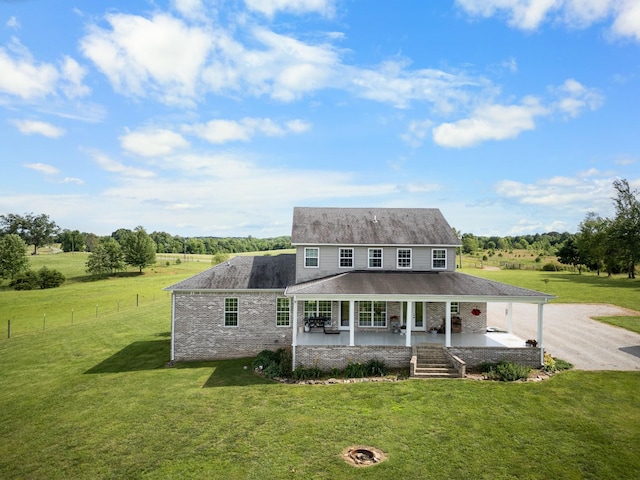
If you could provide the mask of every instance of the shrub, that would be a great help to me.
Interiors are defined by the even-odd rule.
[[[506,361],[502,361],[496,364],[484,363],[479,366],[481,372],[483,372],[490,379],[502,381],[514,381],[522,379],[525,380],[528,378],[532,368],[526,366]]]
[[[9,285],[16,290],[31,290],[35,289],[39,287],[38,282],[37,274],[34,270],[30,270],[18,274],[15,279],[11,281]]]
[[[345,370],[345,376],[349,378],[361,378],[367,376],[367,371],[366,366],[358,362],[354,363],[350,362],[347,366]]]
[[[365,364],[366,376],[384,376],[388,373],[388,369],[384,362],[380,360],[376,359],[371,359]]]
[[[58,287],[63,284],[66,278],[59,270],[50,269],[44,266],[38,271],[37,275],[38,281],[40,288],[44,289],[49,288],[54,288]]]
[[[557,271],[564,270],[562,266],[556,263],[552,262],[548,262],[541,267],[542,271]]]
[[[293,378],[298,381],[302,380],[306,380],[314,378],[318,378],[322,375],[322,371],[317,367],[309,367],[299,366],[292,374]]]
[[[281,348],[275,351],[269,350],[262,350],[252,362],[252,366],[254,369],[260,369],[263,375],[268,378],[283,377],[291,377],[291,361],[292,363],[291,352],[287,349]]]

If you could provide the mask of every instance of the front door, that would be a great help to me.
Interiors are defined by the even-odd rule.
[[[425,331],[425,313],[424,302],[414,302],[412,310],[412,318],[407,320],[407,302],[403,302],[403,325],[411,325],[412,331]]]
[[[349,307],[350,301],[341,301],[340,306],[340,313],[339,330],[349,330]]]

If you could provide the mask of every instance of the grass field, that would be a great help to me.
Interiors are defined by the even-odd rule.
[[[389,479],[479,479],[635,479],[640,468],[640,372],[565,372],[543,382],[510,384],[465,380],[409,381],[312,386],[278,384],[253,375],[249,359],[181,364],[166,369],[170,347],[170,303],[161,289],[211,265],[205,260],[158,267],[143,274],[98,281],[75,277],[59,289],[31,292],[0,291],[0,312],[26,327],[10,339],[0,339],[0,478],[15,479],[162,479],[166,478],[281,479]],[[359,470],[342,461],[342,450],[356,443],[384,449],[389,459],[379,465]],[[573,298],[584,295],[565,286],[574,278],[550,277],[548,283],[537,272],[527,279],[539,289]],[[591,284],[590,302],[613,295],[618,278],[602,285]],[[71,325],[66,312],[83,302],[89,303],[87,316]],[[84,273],[75,260],[55,255],[60,271]],[[54,313],[48,313],[46,330],[41,329],[43,304],[62,319],[54,323]],[[637,305],[633,288],[625,287],[624,300]],[[117,301],[130,302],[124,308],[105,307]],[[147,300],[135,306],[130,299],[137,294]],[[97,318],[91,308],[101,304]],[[574,290],[581,290],[585,284],[577,283]],[[494,275],[502,272],[471,272]]]

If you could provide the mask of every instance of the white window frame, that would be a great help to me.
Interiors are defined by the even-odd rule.
[[[290,304],[290,299],[287,297],[277,297],[276,302],[276,327],[288,327],[291,325]]]
[[[238,297],[226,297],[224,300],[224,327],[239,327],[239,301]],[[235,318],[235,322],[231,323],[229,321]],[[235,305],[231,305],[229,302],[235,303]]]
[[[312,316],[324,316],[328,317],[329,321],[328,325],[332,325],[332,309],[333,305],[331,300],[305,300],[303,305],[304,315],[305,318]]]
[[[456,315],[460,313],[460,307],[459,302],[451,302],[450,307],[450,313],[452,314],[456,314]]]
[[[384,250],[381,248],[369,248],[368,251],[368,268],[375,269],[382,269],[384,264],[383,258],[384,256]],[[372,266],[371,262],[373,261],[371,260],[378,260],[378,258],[374,257],[372,257],[372,253],[379,251],[380,252],[380,256],[379,258],[380,262],[380,266]]]
[[[354,263],[355,257],[354,252],[354,248],[350,247],[339,247],[339,255],[338,264],[339,268],[354,268]],[[350,262],[350,265],[343,265],[343,260]],[[344,254],[349,254],[345,256]]]
[[[434,249],[436,248],[432,249],[431,261],[432,269],[435,270],[446,270],[447,268],[447,249]],[[436,257],[436,252],[444,252],[444,257]],[[445,266],[436,266],[436,262],[443,262]]]
[[[320,264],[320,251],[319,247],[305,247],[304,252],[304,268],[319,268]],[[316,265],[309,265],[309,260],[316,260]],[[316,251],[316,256],[312,256],[308,255],[313,251]]]
[[[412,267],[412,249],[410,248],[398,248],[396,253],[397,253],[396,257],[397,261],[397,268],[400,269],[411,269]],[[408,252],[408,266],[406,265],[400,265],[401,261],[400,252]],[[404,256],[402,260],[406,260],[406,256],[405,258]]]
[[[388,306],[386,301],[360,301],[358,304],[358,326],[368,328],[387,328],[387,310]]]

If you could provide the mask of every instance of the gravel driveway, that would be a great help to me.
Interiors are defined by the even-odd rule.
[[[623,370],[640,371],[640,335],[621,328],[608,325],[591,319],[596,316],[618,316],[634,314],[620,307],[598,304],[549,304],[544,306],[543,342],[545,350],[553,356],[571,362],[577,370]],[[523,304],[513,304],[513,333],[524,339],[537,338],[537,305]],[[506,303],[488,303],[488,325],[507,329]]]

